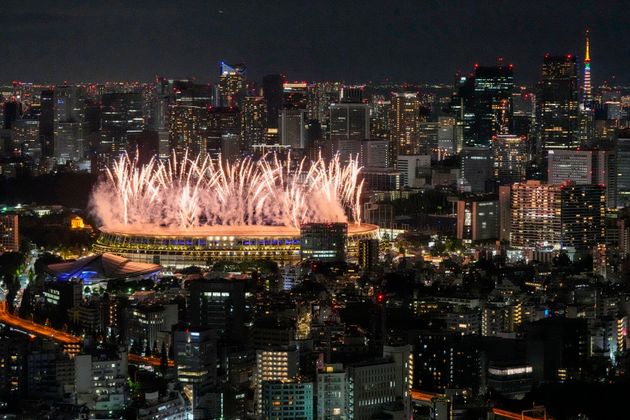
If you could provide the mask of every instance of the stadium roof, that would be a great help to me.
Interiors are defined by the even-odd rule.
[[[144,276],[159,272],[162,268],[160,265],[155,264],[132,262],[127,258],[108,253],[104,253],[78,259],[79,260],[48,265],[45,270],[50,274],[60,279],[92,277],[110,279],[137,277]]]

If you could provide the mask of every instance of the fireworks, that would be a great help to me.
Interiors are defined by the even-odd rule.
[[[360,168],[356,159],[351,159],[348,164],[342,164],[337,155],[329,163],[320,158],[314,162],[288,160],[281,161],[276,155],[267,156],[257,162],[247,158],[228,165],[221,159],[199,158],[191,159],[186,155],[179,160],[174,156],[166,162],[154,160],[142,166],[135,160],[123,154],[107,172],[107,178],[95,188],[91,201],[93,212],[103,225],[110,228],[134,226],[187,230],[205,226],[269,225],[298,227],[303,223],[316,222],[349,221],[360,222],[360,197],[363,185],[358,179]]]

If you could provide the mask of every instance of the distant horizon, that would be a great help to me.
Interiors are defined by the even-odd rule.
[[[287,2],[189,1],[174,4],[169,2],[139,1],[132,4],[105,4],[88,0],[80,3],[7,0],[0,5],[0,23],[2,30],[0,80],[17,80],[44,83],[152,80],[155,74],[183,77],[194,75],[202,82],[213,82],[218,78],[218,62],[246,63],[250,80],[260,81],[264,74],[283,73],[290,80],[344,80],[350,83],[390,79],[402,83],[448,83],[458,71],[468,73],[476,63],[492,66],[498,56],[515,65],[516,84],[532,86],[538,79],[544,54],[574,54],[582,61],[585,31],[590,29],[593,85],[600,85],[606,80],[615,85],[630,85],[630,47],[624,40],[630,38],[630,27],[624,20],[625,3],[616,1],[592,2],[501,2],[500,6],[472,1],[448,2],[429,1],[394,4],[375,0],[339,2],[323,1],[312,3]]]

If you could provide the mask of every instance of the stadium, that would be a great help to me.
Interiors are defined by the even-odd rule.
[[[154,161],[142,166],[127,156],[121,157],[107,172],[108,178],[97,185],[91,198],[92,211],[100,223],[101,233],[94,246],[96,252],[117,254],[133,261],[179,267],[193,265],[205,265],[221,260],[272,259],[280,263],[300,259],[300,226],[310,223],[348,223],[346,251],[350,258],[356,255],[359,240],[378,238],[378,226],[360,223],[362,182],[358,179],[360,168],[356,159],[342,164],[337,156],[328,162],[321,159],[312,162],[285,160],[281,161],[274,155],[256,162],[247,158],[230,164],[217,160],[173,156],[169,161]]]
[[[159,264],[164,266],[181,267],[193,265],[207,265],[212,262],[222,260],[231,260],[238,261],[258,259],[271,259],[278,262],[294,262],[299,259],[300,243],[300,229],[288,226],[209,226],[191,231],[172,231],[166,228],[162,233],[148,234],[141,229],[119,230],[101,229],[101,233],[94,247],[97,252],[111,253],[126,257],[135,262]],[[351,224],[348,227],[347,250],[350,257],[356,256],[358,243],[361,239],[373,239],[378,237],[378,226],[367,224]]]

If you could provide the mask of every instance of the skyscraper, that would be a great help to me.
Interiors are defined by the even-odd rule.
[[[419,124],[421,120],[420,109],[420,100],[417,93],[404,92],[406,93],[393,93],[392,101],[390,126],[391,138],[392,156],[405,155],[416,155],[420,153],[420,147],[418,137]]]
[[[366,139],[370,138],[370,130],[369,109],[368,104],[343,102],[345,103],[333,104],[330,107],[330,138],[333,154],[337,152],[340,154],[342,160],[347,160],[351,157],[356,157],[359,153],[361,149],[361,142]]]
[[[241,138],[243,150],[247,150],[252,144],[263,144],[265,137],[265,130],[267,126],[266,112],[267,110],[264,98],[259,96],[249,96],[244,98],[241,113]]]
[[[538,144],[539,152],[545,152],[551,149],[576,149],[580,144],[578,136],[578,93],[576,57],[570,54],[563,56],[552,56],[548,54],[544,58],[542,69],[542,78],[538,85],[536,116],[538,127]]]
[[[263,96],[266,102],[267,108],[267,127],[272,128],[278,128],[278,122],[279,112],[282,106],[283,88],[285,77],[279,74],[271,74],[263,77]]]
[[[241,63],[231,65],[221,61],[220,66],[219,92],[220,96],[220,105],[228,107],[231,106],[238,106],[242,98],[245,94],[246,88],[246,81],[245,76],[246,70],[246,66]]]
[[[458,107],[462,107],[458,116],[463,128],[464,146],[470,147],[490,145],[491,139],[498,134],[508,134],[512,124],[512,94],[514,86],[512,65],[503,65],[501,58],[497,66],[483,66],[475,65],[473,75],[460,79],[457,93],[454,100],[459,102]]]

